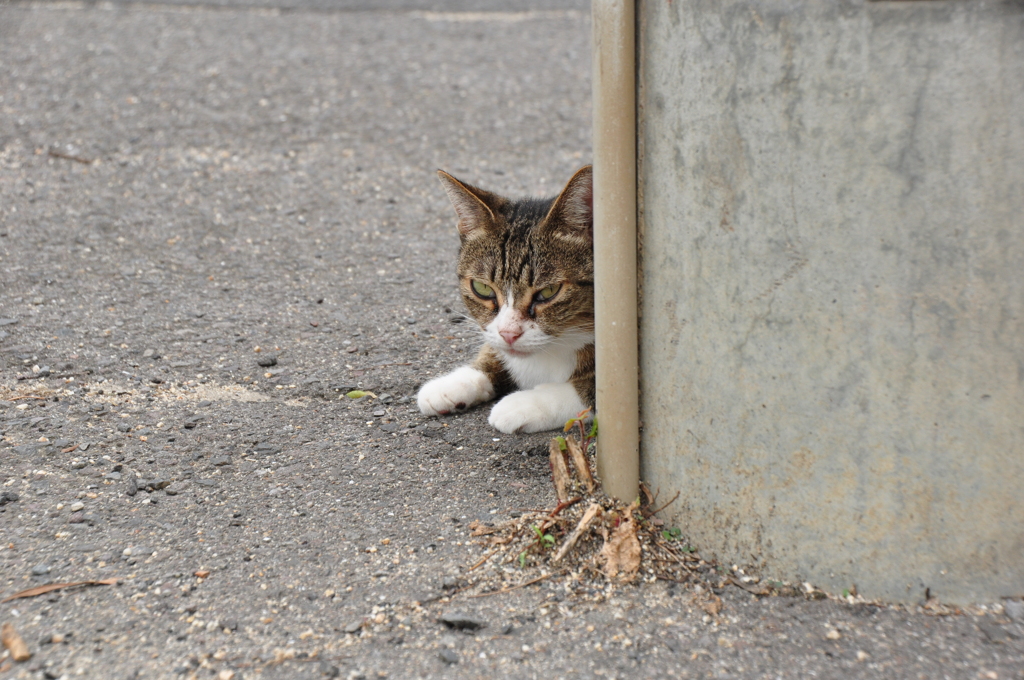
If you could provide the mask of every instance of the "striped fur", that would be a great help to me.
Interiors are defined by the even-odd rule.
[[[562,425],[556,421],[570,410],[594,405],[592,173],[589,165],[576,173],[557,198],[511,200],[461,182],[443,171],[438,174],[456,211],[461,244],[457,267],[460,289],[468,311],[482,329],[485,343],[472,367],[481,373],[493,389],[466,388],[461,393],[453,378],[444,386],[445,376],[425,385],[420,394],[420,408],[426,413],[444,413],[478,404],[486,392],[496,397],[522,390],[519,396],[502,400],[492,411],[491,423],[503,431],[537,431]],[[550,388],[534,393],[542,384],[570,384],[573,390]],[[454,400],[441,398],[443,387],[454,396]],[[565,402],[560,409],[552,406],[558,400]]]

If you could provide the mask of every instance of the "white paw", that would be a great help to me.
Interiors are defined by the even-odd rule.
[[[504,433],[514,433],[521,432],[534,433],[563,427],[565,423],[586,408],[580,399],[574,387],[569,383],[549,383],[539,385],[533,389],[516,392],[505,397],[495,405],[490,414],[488,421],[494,428]]]
[[[432,380],[422,386],[417,396],[417,405],[424,415],[444,415],[456,410],[461,410],[482,402],[492,400],[495,395],[494,388],[487,376],[482,372],[469,366],[463,366],[448,374]]]

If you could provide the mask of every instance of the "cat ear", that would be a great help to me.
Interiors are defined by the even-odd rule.
[[[461,182],[444,171],[438,170],[437,174],[457,214],[459,221],[457,227],[461,237],[465,238],[478,229],[484,229],[495,222],[495,212],[500,201],[498,196]]]
[[[550,226],[560,232],[577,237],[582,235],[592,242],[593,234],[593,177],[592,166],[588,165],[577,171],[562,191],[551,208],[545,221]]]

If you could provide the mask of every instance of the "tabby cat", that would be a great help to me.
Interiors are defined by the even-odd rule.
[[[461,243],[457,268],[461,293],[470,314],[479,323],[485,343],[473,363],[425,383],[418,393],[418,406],[425,415],[450,414],[505,395],[491,410],[488,423],[503,433],[536,432],[558,428],[595,402],[594,363],[593,214],[592,168],[588,165],[576,172],[556,198],[511,200],[461,182],[443,171],[437,172],[457,214]]]

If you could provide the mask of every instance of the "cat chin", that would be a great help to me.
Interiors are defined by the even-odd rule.
[[[535,351],[523,351],[510,348],[500,348],[495,351],[497,351],[504,355],[511,357],[522,358],[529,357],[530,355],[535,353]]]
[[[513,355],[507,352],[499,351],[498,356],[514,382],[520,389],[529,389],[543,383],[560,382],[568,381],[574,370],[576,361],[575,351],[555,346],[551,346],[528,354]]]

